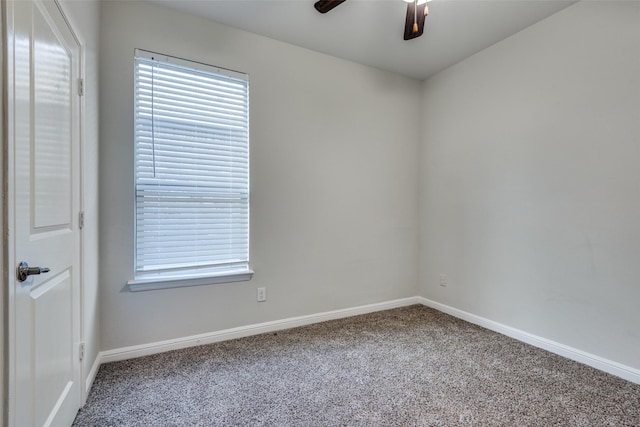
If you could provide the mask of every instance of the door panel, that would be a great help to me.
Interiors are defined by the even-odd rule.
[[[80,205],[79,192],[80,112],[77,85],[80,69],[80,47],[57,4],[53,0],[6,1],[8,29],[7,46],[8,83],[9,195],[9,239],[10,261],[15,265],[24,260],[32,266],[49,267],[49,272],[30,276],[23,282],[18,281],[15,272],[10,273],[9,308],[9,424],[13,426],[67,426],[72,423],[81,402],[79,347],[80,341],[80,232],[77,220]]]
[[[35,425],[43,425],[51,417],[55,417],[56,404],[64,402],[72,388],[74,380],[72,375],[73,365],[71,358],[73,354],[72,316],[72,275],[68,269],[60,274],[43,282],[36,288],[32,288],[30,293],[31,303],[31,308],[34,318],[32,334],[34,338],[35,372],[35,398],[36,404]]]
[[[43,8],[35,7],[33,13],[33,82],[32,99],[34,111],[33,137],[34,149],[33,185],[34,228],[69,226],[71,221],[71,85],[72,52],[69,51],[51,19]]]

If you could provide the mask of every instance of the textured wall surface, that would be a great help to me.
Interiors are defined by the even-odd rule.
[[[635,368],[640,368],[640,312],[637,307],[640,296],[640,169],[637,164],[640,157],[640,2],[580,2],[438,74],[424,83],[423,138],[421,153],[420,216],[421,236],[420,271],[421,293],[427,298]],[[448,274],[448,287],[440,287],[439,274]]]
[[[420,138],[418,122],[422,94],[420,82],[320,54],[143,2],[103,2],[101,10],[101,143],[100,153],[102,350],[107,350],[250,324],[407,297],[417,294],[418,166],[416,155]],[[124,284],[133,277],[134,242],[133,201],[133,59],[135,47],[249,73],[250,83],[251,214],[251,263],[256,275],[248,282],[131,293]],[[256,303],[257,286],[267,287],[267,303]]]

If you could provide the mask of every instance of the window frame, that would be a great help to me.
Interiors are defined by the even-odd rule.
[[[133,135],[134,165],[134,180],[133,184],[134,192],[134,236],[134,279],[127,282],[128,288],[132,291],[136,291],[206,285],[220,283],[230,283],[251,280],[254,273],[250,266],[250,196],[249,115],[249,75],[239,72],[184,59],[135,48],[134,57],[134,86],[137,79],[137,70],[135,65],[139,58],[147,59],[204,72],[246,81],[246,96],[245,100],[247,109],[246,128],[246,148],[247,152],[246,165],[247,180],[246,184],[247,196],[246,207],[247,211],[246,228],[247,247],[246,254],[246,263],[242,263],[240,268],[234,268],[226,269],[222,266],[196,267],[178,270],[160,269],[153,271],[142,271],[138,269],[138,234],[137,230],[138,204],[137,198],[138,184],[137,172],[138,164],[137,153],[139,142],[137,136]],[[134,111],[137,110],[138,96],[134,87],[133,94]],[[133,117],[135,129],[136,117],[135,112]]]

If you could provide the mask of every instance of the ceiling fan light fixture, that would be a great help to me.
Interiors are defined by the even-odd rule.
[[[430,0],[404,0],[407,4],[407,10],[405,19],[404,34],[404,40],[410,40],[421,36],[424,33],[425,19],[429,13],[427,4]],[[314,5],[315,9],[319,12],[324,14],[330,11],[347,0],[317,0]]]
[[[427,8],[427,0],[403,0],[407,3],[407,7],[404,30],[404,40],[410,40],[419,37],[423,34],[425,23],[425,19],[428,13]]]

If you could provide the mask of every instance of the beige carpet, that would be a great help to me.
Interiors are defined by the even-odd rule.
[[[103,365],[99,371],[87,403],[76,418],[75,426],[553,426],[640,426],[640,386],[549,353],[422,306],[412,306],[283,331]]]

